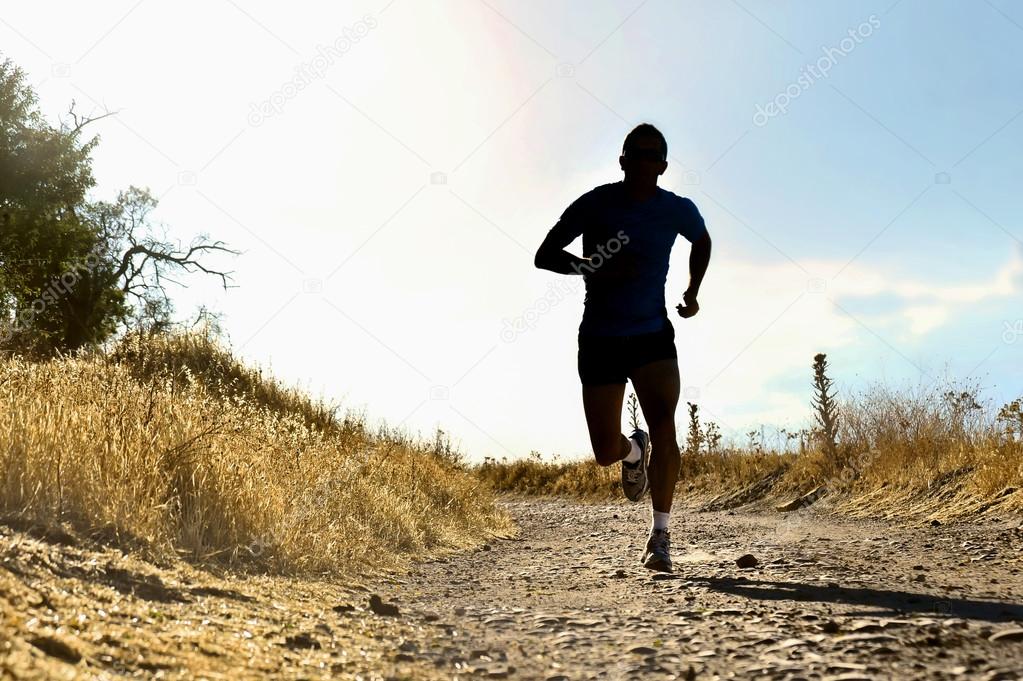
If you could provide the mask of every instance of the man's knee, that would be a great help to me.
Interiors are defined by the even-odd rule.
[[[659,445],[667,446],[673,443],[677,444],[677,431],[673,420],[667,416],[663,418],[653,419],[649,420],[649,433],[651,438],[651,442],[654,447]]]
[[[681,453],[677,443],[673,442],[652,445],[651,458],[671,467],[677,469],[681,466]]]

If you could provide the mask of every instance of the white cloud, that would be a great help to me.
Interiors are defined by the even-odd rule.
[[[883,356],[898,354],[912,358],[912,342],[954,320],[954,310],[963,304],[1019,294],[1023,280],[1023,249],[1016,248],[1004,266],[987,279],[970,285],[952,286],[906,278],[865,265],[850,265],[838,280],[819,280],[806,273],[835,272],[845,263],[827,260],[802,261],[805,271],[787,262],[766,265],[753,261],[720,260],[713,263],[701,292],[701,312],[691,320],[674,319],[678,338],[683,386],[698,386],[702,411],[738,436],[757,423],[794,427],[808,418],[812,358],[818,352],[827,353],[835,373],[862,359],[865,349],[881,347]],[[880,313],[848,312],[842,303],[853,297],[883,300],[893,296],[897,309]],[[776,385],[797,383],[805,376],[805,392],[778,390]],[[680,290],[669,275],[669,291]]]
[[[890,273],[851,264],[832,287],[842,299],[875,299],[896,298],[898,309],[882,314],[863,315],[865,322],[896,329],[898,341],[910,341],[930,333],[953,320],[955,309],[964,304],[974,304],[989,300],[1017,295],[1023,290],[1023,247],[1017,244],[1010,253],[1006,263],[988,279],[965,285],[943,285],[939,282],[897,278]]]

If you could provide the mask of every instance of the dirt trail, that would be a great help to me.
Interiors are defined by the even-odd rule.
[[[159,569],[113,552],[42,542],[8,530],[0,532],[0,597],[19,613],[0,632],[0,678],[66,678],[139,673],[166,677],[419,678],[623,679],[638,678],[893,679],[1023,679],[1023,531],[1018,520],[931,526],[809,519],[770,513],[676,511],[673,521],[675,574],[650,573],[638,564],[648,524],[645,505],[584,505],[563,501],[512,501],[505,503],[521,526],[521,535],[472,552],[422,563],[408,574],[374,574],[358,585],[266,578],[224,579],[180,565]],[[758,566],[742,569],[734,560],[746,552],[758,557]],[[385,604],[369,607],[370,595],[381,595]]]

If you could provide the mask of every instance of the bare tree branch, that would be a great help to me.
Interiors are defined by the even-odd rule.
[[[74,125],[69,132],[73,134],[77,133],[87,125],[107,117],[119,113],[119,111],[107,111],[101,115],[93,117],[85,116],[81,116],[74,111],[76,102],[72,98],[68,113],[73,121]]]

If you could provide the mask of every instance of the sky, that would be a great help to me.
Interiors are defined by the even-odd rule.
[[[47,117],[116,112],[89,126],[101,138],[94,154],[95,198],[110,200],[131,185],[149,188],[160,202],[153,219],[183,244],[202,232],[243,252],[221,264],[233,272],[234,289],[197,274],[170,291],[183,318],[203,305],[223,314],[225,332],[238,355],[319,396],[425,438],[441,427],[471,460],[540,454],[572,458],[590,455],[576,366],[576,333],[582,310],[582,281],[533,267],[533,252],[567,205],[594,186],[622,179],[617,160],[625,134],[641,121],[655,124],[667,137],[670,161],[659,185],[696,202],[713,238],[713,254],[693,319],[673,316],[688,281],[688,242],[679,237],[672,254],[665,299],[674,321],[683,389],[677,422],[684,427],[686,401],[736,439],[753,428],[801,428],[809,423],[813,355],[826,352],[840,398],[876,382],[907,387],[974,378],[994,404],[1023,395],[1023,68],[1023,5],[1007,0],[784,1],[748,0],[486,0],[289,2],[131,0],[90,5],[69,2],[7,3],[0,19],[0,52],[25,70]]]

